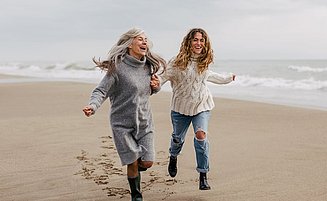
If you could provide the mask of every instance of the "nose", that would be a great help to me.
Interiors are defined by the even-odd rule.
[[[142,44],[147,44],[147,40],[146,39],[142,39]]]

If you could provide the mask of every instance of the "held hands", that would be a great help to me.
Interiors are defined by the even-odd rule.
[[[153,74],[151,77],[150,85],[153,92],[154,91],[155,91],[159,88],[160,84],[159,79],[157,75]]]
[[[83,109],[84,114],[88,117],[94,114],[94,112],[93,108],[89,105],[87,107],[86,105]]]

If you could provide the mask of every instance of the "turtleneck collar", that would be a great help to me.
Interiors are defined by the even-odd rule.
[[[190,58],[191,61],[196,62],[200,55],[192,53],[191,57]]]
[[[143,57],[143,60],[139,60],[128,54],[126,54],[123,59],[122,61],[126,64],[130,66],[137,67],[144,67],[144,66],[146,62],[146,57]]]

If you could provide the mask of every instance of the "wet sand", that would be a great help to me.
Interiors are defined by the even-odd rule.
[[[156,129],[156,160],[154,166],[142,174],[142,189],[145,201],[153,200],[236,201],[290,200],[299,201],[320,201],[327,200],[327,173],[326,169],[327,153],[327,111],[316,110],[219,98],[215,99],[216,106],[212,113],[209,129],[210,151],[210,164],[209,181],[212,191],[198,191],[198,174],[195,169],[195,156],[193,146],[193,135],[190,128],[182,154],[178,158],[178,174],[174,179],[170,178],[167,171],[169,142],[171,130],[169,102],[172,95],[168,92],[160,92],[150,98]],[[93,117],[88,118],[84,116],[81,110],[87,103],[91,91],[96,85],[65,82],[28,82],[24,83],[0,83],[0,101],[2,114],[0,118],[0,195],[2,201],[11,201],[90,200],[94,201],[117,200],[125,201],[130,200],[128,183],[126,177],[126,167],[122,167],[112,141],[108,117],[109,104],[107,100]],[[1,76],[5,80],[8,76]]]

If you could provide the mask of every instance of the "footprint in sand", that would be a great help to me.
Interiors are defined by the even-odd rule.
[[[120,196],[121,198],[126,196],[126,195],[130,193],[129,190],[123,188],[111,187],[107,187],[103,189],[102,190],[106,191],[108,196]]]
[[[108,196],[119,196],[121,197],[129,194],[129,190],[127,189],[114,187],[109,185],[110,183],[110,175],[115,175],[120,176],[124,175],[121,167],[115,167],[115,159],[117,159],[117,156],[115,156],[115,148],[113,144],[111,136],[105,136],[101,138],[102,148],[104,149],[104,153],[100,153],[98,156],[92,157],[88,156],[88,153],[84,150],[81,151],[81,155],[76,157],[82,164],[82,169],[74,175],[80,175],[86,179],[92,179],[97,185],[106,186],[102,189],[107,193]],[[109,158],[109,154],[110,156],[112,158]]]
[[[101,147],[104,151],[95,157],[91,157],[85,150],[82,150],[80,155],[76,157],[82,164],[82,169],[74,175],[80,175],[86,179],[92,179],[97,185],[101,185],[108,196],[116,196],[123,197],[129,195],[130,192],[129,189],[113,187],[110,181],[113,177],[111,176],[126,176],[121,167],[114,166],[117,163],[119,163],[119,159],[111,136],[104,136],[100,137],[101,141]],[[153,166],[149,171],[142,172],[142,190],[143,192],[152,190],[157,189],[158,193],[163,196],[162,200],[166,199],[170,196],[176,193],[173,186],[177,184],[183,184],[188,182],[179,180],[170,177],[167,172],[167,167],[169,159],[165,151],[158,151],[156,154],[156,160]],[[159,185],[159,188],[155,188],[153,187]]]

